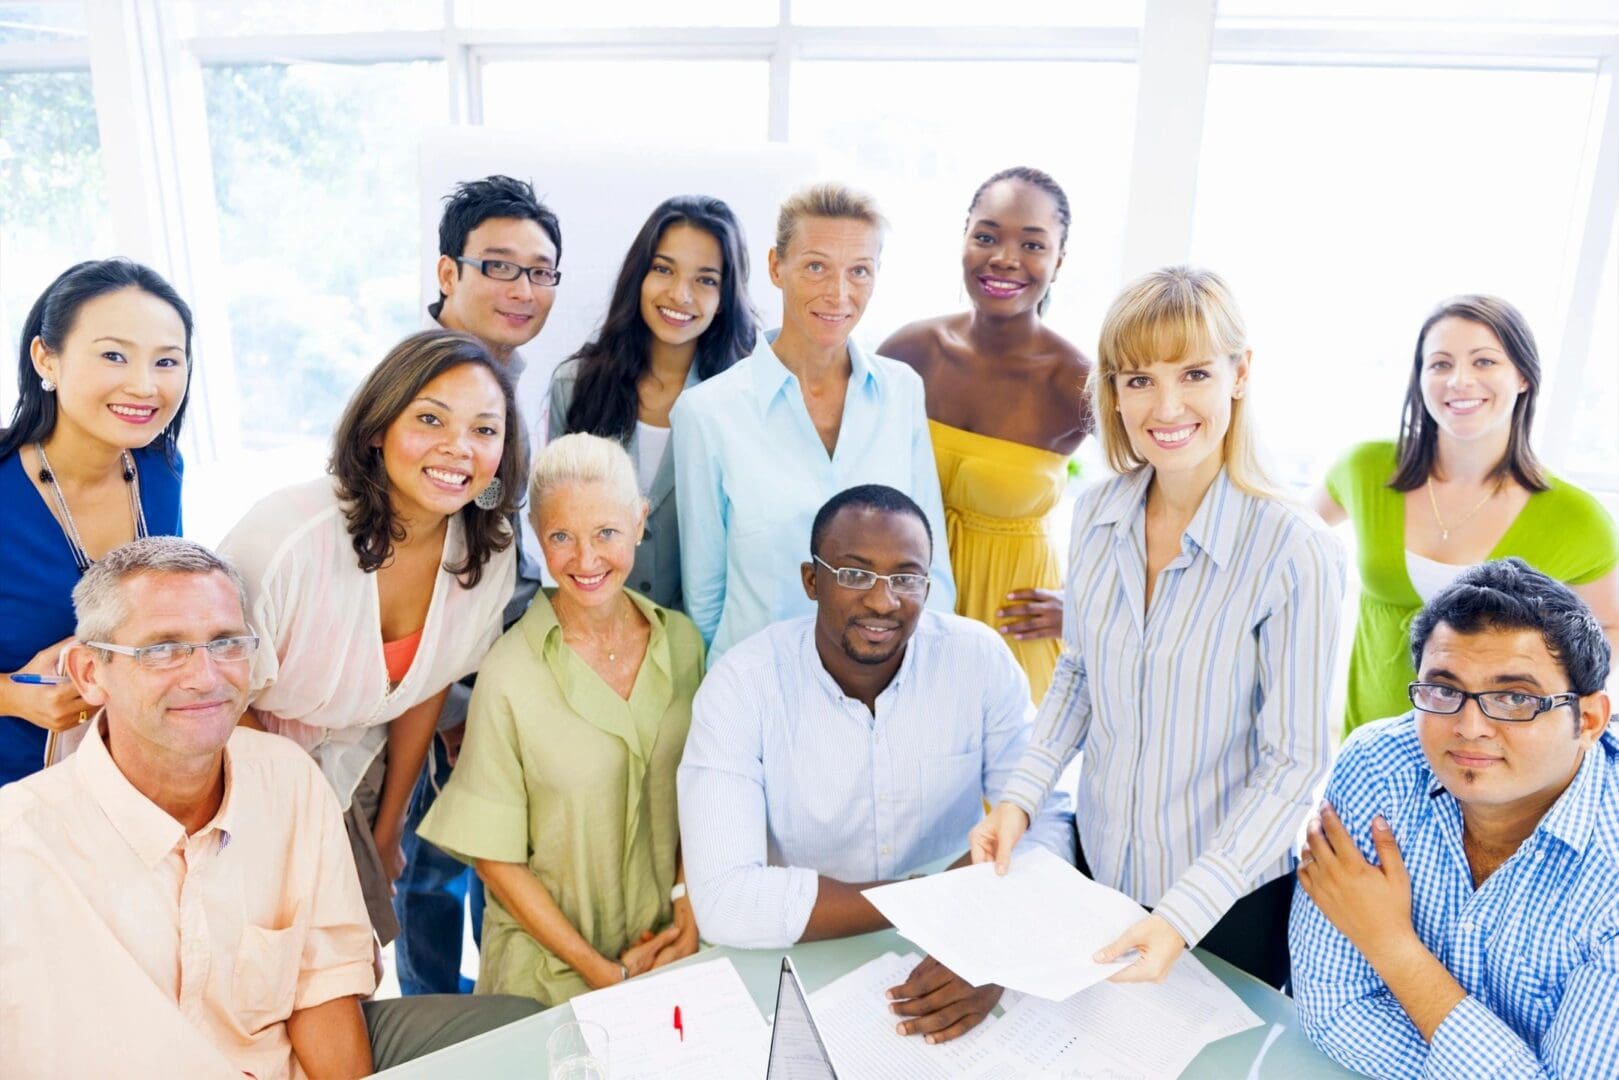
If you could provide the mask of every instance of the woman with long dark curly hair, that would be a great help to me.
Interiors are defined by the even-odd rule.
[[[681,391],[725,370],[754,349],[757,319],[747,296],[749,264],[739,224],[727,203],[709,196],[683,195],[669,198],[655,208],[633,240],[622,267],[600,333],[559,367],[551,388],[549,439],[577,431],[612,438],[625,446],[634,462],[642,495],[651,506],[627,585],[660,606],[683,610],[673,460],[669,452],[670,412]]]
[[[353,396],[335,434],[329,476],[288,487],[260,501],[220,545],[247,580],[250,622],[262,643],[254,659],[252,718],[309,748],[340,798],[372,924],[384,945],[399,933],[389,889],[404,865],[400,842],[408,798],[422,767],[448,687],[474,670],[502,631],[502,613],[515,581],[516,550],[510,521],[523,492],[526,464],[510,377],[480,341],[466,334],[430,330],[405,339],[388,354]]]

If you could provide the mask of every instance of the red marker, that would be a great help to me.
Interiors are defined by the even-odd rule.
[[[681,1042],[683,1043],[684,1035],[681,1011],[680,1007],[676,1005],[673,1012],[673,1026],[679,1033]]]

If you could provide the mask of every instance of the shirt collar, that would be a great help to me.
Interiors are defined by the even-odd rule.
[[[153,868],[187,838],[184,827],[134,787],[112,758],[105,742],[105,713],[103,709],[91,722],[92,728],[71,759],[81,781],[126,842],[148,868]],[[232,758],[228,746],[223,755],[225,789],[220,808],[199,834],[216,828],[221,834],[220,847],[227,845],[234,830]]]
[[[1540,821],[1531,837],[1544,833],[1560,842],[1577,854],[1583,855],[1590,841],[1602,811],[1603,794],[1606,786],[1602,775],[1611,754],[1619,752],[1613,732],[1604,732],[1597,744],[1585,752],[1580,765],[1569,784]],[[1425,764],[1427,803],[1431,804],[1449,792]]]
[[[805,626],[800,639],[802,662],[811,679],[817,682],[833,697],[856,700],[846,694],[826,668],[817,648],[816,636],[817,616],[812,614],[805,619]],[[890,681],[877,695],[879,699],[891,693],[896,693],[902,688],[917,662],[915,658],[924,622],[931,614],[925,610],[920,614],[917,626],[906,643],[901,662]]]
[[[539,590],[521,621],[526,639],[537,657],[544,658],[562,646],[563,639],[561,626],[550,598],[553,590]],[[651,633],[647,653],[649,659],[653,659],[658,643],[664,640],[669,612],[633,590],[625,589],[625,594],[648,621]]]
[[[1241,492],[1231,483],[1226,469],[1222,466],[1183,533],[1183,545],[1187,542],[1210,557],[1217,567],[1223,569],[1234,554],[1238,541]],[[1125,526],[1120,533],[1128,535],[1139,517],[1144,514],[1147,493],[1154,471],[1151,466],[1145,465],[1123,476],[1116,489],[1105,498],[1094,519],[1096,525]]]
[[[751,358],[751,371],[755,396],[761,412],[767,410],[776,397],[794,377],[777,356],[772,346],[781,331],[777,328],[758,336]],[[851,365],[851,384],[860,387],[870,386],[879,391],[883,388],[882,374],[869,355],[851,338],[847,344]]]
[[[1241,494],[1230,481],[1227,470],[1222,467],[1204,497],[1183,535],[1210,558],[1218,568],[1224,569],[1236,550],[1241,506]]]

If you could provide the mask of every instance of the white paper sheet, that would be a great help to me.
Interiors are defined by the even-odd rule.
[[[671,1077],[675,1080],[755,1080],[764,1074],[768,1042],[764,1020],[731,961],[723,958],[667,971],[575,997],[570,1003],[576,1019],[598,1023],[607,1031],[609,1068],[613,1080],[651,1080]],[[680,1006],[684,1038],[673,1028],[674,1007]]]
[[[869,889],[864,894],[902,935],[973,985],[993,983],[1059,1002],[1104,979],[1126,964],[1094,964],[1090,957],[1145,915],[1145,910],[1122,893],[1093,882],[1053,853],[1033,845],[1018,849],[1007,876],[997,877],[993,864],[986,863]]]
[[[916,954],[900,956],[890,951],[810,995],[811,1008],[841,1076],[849,1080],[939,1080],[973,1074],[1000,1059],[1000,1051],[991,1034],[996,1020],[992,1017],[958,1039],[939,1044],[927,1044],[920,1035],[901,1036],[895,1028],[904,1018],[891,1013],[885,991],[903,982],[922,958]]]
[[[1025,1074],[1080,1080],[1172,1080],[1180,1076],[1208,1043],[1263,1023],[1239,998],[1193,956],[1183,954],[1163,983],[1097,984],[1060,1003],[1028,996],[1004,1014],[995,1033],[1003,1062],[1016,1059]]]

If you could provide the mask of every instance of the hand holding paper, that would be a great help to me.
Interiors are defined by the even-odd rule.
[[[1009,802],[1002,801],[969,832],[969,847],[972,864],[994,862],[997,875],[1005,875],[1010,868],[1013,849],[1030,824],[1029,816],[1020,808]]]
[[[974,986],[995,984],[1060,1001],[1126,966],[1120,963],[1098,964],[1091,957],[1144,916],[1144,909],[1124,895],[1091,881],[1051,852],[1035,846],[1021,855],[1004,877],[997,876],[993,863],[986,863],[865,890],[864,894],[893,924],[896,930]]]

